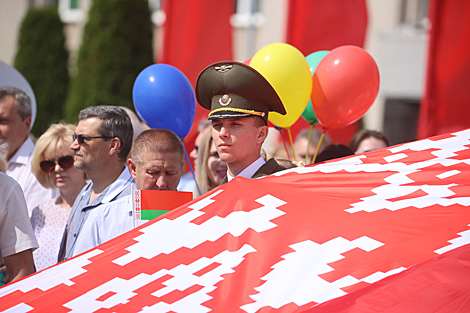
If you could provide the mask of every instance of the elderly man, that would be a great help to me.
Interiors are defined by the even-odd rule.
[[[8,282],[14,281],[35,272],[35,268],[33,258],[32,251],[38,248],[38,246],[31,224],[30,224],[25,200],[20,185],[14,180],[0,171],[0,256],[2,256],[9,278]],[[4,271],[5,267],[1,267],[0,271]]]
[[[22,90],[12,87],[0,87],[0,146],[7,146],[7,152],[6,159],[8,163],[6,173],[17,181],[23,190],[30,216],[33,209],[39,204],[56,196],[56,192],[51,189],[44,188],[38,181],[31,171],[31,160],[34,148],[34,143],[29,137],[29,133],[32,120],[31,101],[29,96]]]
[[[129,169],[133,178],[135,179],[136,188],[140,190],[171,190],[176,191],[181,177],[185,160],[184,153],[184,149],[181,141],[175,133],[165,129],[153,129],[144,131],[136,139],[131,151],[131,157],[128,161]]]
[[[84,225],[92,212],[103,206],[113,206],[122,198],[130,195],[130,186],[132,178],[125,164],[129,152],[132,144],[133,130],[129,116],[124,110],[113,106],[96,106],[83,109],[79,115],[79,122],[75,130],[74,140],[70,148],[74,150],[74,166],[84,171],[92,182],[86,185],[75,201],[64,232],[59,253],[59,261],[69,258],[92,248],[96,245],[95,234],[84,230]]]
[[[221,184],[225,183],[238,176],[249,178],[255,178],[268,175],[287,168],[277,163],[273,158],[266,162],[261,156],[261,147],[268,134],[268,112],[273,111],[284,115],[286,112],[280,99],[272,87],[262,75],[249,66],[242,63],[230,61],[212,64],[202,71],[198,78],[196,86],[196,96],[199,104],[203,107],[210,110],[209,118],[212,122],[212,136],[221,160],[227,163],[227,175]]]

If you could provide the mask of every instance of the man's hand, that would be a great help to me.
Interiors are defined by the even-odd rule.
[[[6,266],[7,272],[6,283],[12,282],[35,272],[35,267],[31,249],[30,249],[8,256],[3,257]]]

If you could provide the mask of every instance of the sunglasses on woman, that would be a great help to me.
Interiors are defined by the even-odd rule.
[[[74,157],[69,155],[60,158],[56,161],[50,160],[45,160],[41,162],[40,161],[40,166],[41,170],[47,173],[49,173],[53,171],[57,163],[58,164],[65,170],[72,167],[74,162]]]

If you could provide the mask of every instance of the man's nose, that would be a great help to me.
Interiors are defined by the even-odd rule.
[[[221,127],[220,130],[220,135],[223,136],[229,136],[229,130],[225,127]]]
[[[160,175],[156,181],[156,186],[160,189],[165,189],[166,185],[166,179],[165,175]]]
[[[78,150],[80,146],[78,143],[78,141],[76,138],[72,143],[70,147],[70,149],[74,150]]]

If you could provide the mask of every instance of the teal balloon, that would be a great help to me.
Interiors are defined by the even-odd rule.
[[[311,74],[313,78],[313,75],[316,68],[320,62],[329,52],[330,51],[322,50],[309,54],[306,58],[306,59],[309,65]],[[317,123],[318,123],[318,121],[315,115],[315,113],[312,106],[311,99],[309,99],[309,101],[303,113],[302,112],[302,116],[309,124],[313,125]]]

